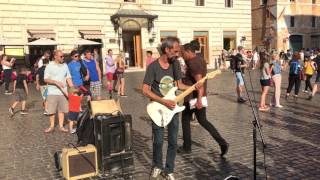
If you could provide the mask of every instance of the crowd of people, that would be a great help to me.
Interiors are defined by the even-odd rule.
[[[21,106],[20,114],[24,115],[28,114],[26,107],[26,103],[29,92],[29,86],[34,82],[37,91],[39,91],[43,101],[43,114],[48,115],[50,120],[50,125],[44,132],[51,133],[54,129],[55,116],[58,112],[59,130],[65,132],[75,133],[74,123],[78,118],[82,101],[101,100],[101,95],[103,80],[103,76],[99,64],[95,58],[93,52],[87,50],[81,54],[77,49],[70,51],[70,60],[65,60],[65,54],[59,50],[54,51],[52,55],[50,51],[45,51],[42,57],[38,59],[32,68],[32,70],[25,67],[15,67],[16,71],[12,70],[15,65],[15,58],[10,58],[4,54],[0,56],[3,80],[5,87],[5,95],[13,95],[14,102],[9,108],[9,113],[13,116],[16,112],[16,106],[21,102]],[[125,90],[125,69],[126,69],[124,56],[121,54],[114,59],[110,48],[105,59],[106,69],[106,79],[105,86],[110,94],[109,98],[112,99],[112,94],[118,92],[118,97],[126,97]],[[64,128],[64,114],[68,112],[69,129]],[[9,90],[11,81],[13,81],[13,87],[12,91]]]
[[[194,40],[181,46],[178,38],[168,37],[162,41],[160,48],[160,56],[156,61],[152,56],[152,51],[148,51],[146,63],[147,68],[143,82],[143,95],[171,109],[176,108],[176,101],[162,98],[176,85],[180,90],[185,90],[196,84],[196,90],[184,99],[183,103],[186,108],[182,113],[182,121],[183,143],[182,147],[177,147],[177,141],[179,125],[179,114],[175,114],[168,125],[168,142],[166,163],[163,167],[162,154],[162,149],[164,138],[164,128],[152,123],[153,145],[153,166],[150,178],[156,179],[163,175],[167,179],[174,179],[174,169],[176,153],[192,153],[192,147],[190,123],[194,115],[202,127],[209,132],[213,140],[217,141],[220,147],[222,158],[228,151],[229,145],[214,126],[207,118],[206,111],[208,105],[207,94],[207,84],[196,83],[205,76],[207,72],[207,64],[200,51],[200,45],[198,41]],[[64,52],[55,50],[50,60],[51,54],[48,50],[35,64],[35,85],[42,98],[44,114],[49,116],[50,122],[49,127],[43,131],[49,133],[55,130],[55,116],[57,112],[60,132],[75,133],[74,125],[78,118],[82,101],[98,100],[102,99],[101,93],[103,89],[103,73],[98,63],[89,49],[81,54],[77,49],[70,51],[71,60],[66,63]],[[285,97],[289,99],[291,91],[295,87],[293,98],[297,98],[300,90],[301,82],[305,80],[305,87],[303,92],[308,93],[310,101],[316,93],[320,79],[320,51],[302,50],[298,52],[287,51],[287,53],[274,51],[269,52],[262,50],[245,51],[244,47],[239,46],[237,51],[233,50],[229,56],[224,49],[221,56],[223,63],[221,68],[227,68],[226,61],[230,57],[230,67],[235,73],[237,102],[242,103],[247,102],[244,95],[246,84],[244,74],[247,69],[258,69],[260,73],[261,95],[259,111],[269,111],[271,106],[278,108],[284,107],[280,104],[282,77],[283,71],[288,70],[288,85]],[[26,103],[29,92],[28,83],[30,79],[30,71],[23,67],[18,69],[15,75],[12,93],[9,89],[12,78],[12,69],[15,63],[15,59],[1,54],[0,59],[3,70],[6,95],[14,94],[14,102],[9,108],[9,113],[14,115],[17,104],[21,103],[21,114],[27,114]],[[124,55],[120,54],[114,60],[112,50],[108,49],[105,61],[105,86],[111,100],[116,91],[119,97],[126,97],[125,90],[125,78],[126,60]],[[271,99],[270,106],[266,101],[270,86],[274,87],[274,94]],[[64,128],[64,116],[68,112],[69,129]],[[314,73],[317,73],[314,86],[311,81]]]
[[[244,47],[240,46],[238,48],[238,53],[234,55],[230,55],[230,68],[235,72],[237,88],[236,86],[236,90],[239,104],[247,101],[242,94],[244,90],[244,83],[243,74],[245,73],[245,69],[253,69],[258,68],[260,72],[260,81],[262,93],[261,95],[259,109],[261,111],[269,111],[271,105],[273,107],[280,108],[284,107],[280,103],[282,76],[282,71],[288,71],[288,86],[286,92],[285,99],[288,99],[294,86],[294,99],[297,100],[300,90],[301,83],[305,80],[305,86],[302,91],[305,93],[309,93],[308,100],[311,100],[316,93],[320,82],[320,49],[308,50],[310,49],[293,52],[287,49],[287,52],[282,51],[279,53],[275,50],[273,50],[269,53],[263,49],[259,52],[254,50],[252,55],[250,51],[245,52]],[[266,98],[272,85],[274,88],[274,94],[271,100],[270,106],[266,104]],[[315,82],[313,86],[311,80],[314,74],[316,74]]]

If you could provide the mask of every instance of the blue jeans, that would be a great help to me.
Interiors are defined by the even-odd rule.
[[[177,141],[179,125],[179,116],[180,115],[176,114],[168,125],[168,144],[166,160],[165,171],[168,173],[173,173],[174,171],[174,166],[176,154],[177,145]],[[162,150],[163,144],[164,132],[164,128],[162,127],[157,126],[153,121],[152,123],[153,143],[153,167],[156,167],[160,169],[163,169],[163,160],[162,162],[163,156]]]

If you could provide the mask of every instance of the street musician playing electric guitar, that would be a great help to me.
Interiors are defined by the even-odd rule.
[[[143,94],[149,98],[153,101],[165,106],[170,109],[175,109],[176,105],[176,101],[162,98],[173,88],[177,87],[182,90],[189,88],[189,86],[185,86],[181,81],[181,72],[179,62],[176,60],[180,52],[179,39],[174,37],[168,37],[162,41],[161,47],[161,51],[162,55],[159,59],[151,63],[147,68],[143,83]],[[166,161],[164,172],[162,174],[163,169],[162,152],[163,141],[164,131],[164,127],[159,126],[152,122],[153,144],[153,169],[150,176],[150,179],[158,179],[162,175],[164,175],[166,179],[174,180],[173,171],[174,173],[174,165],[176,154],[177,140],[179,125],[179,117],[177,112],[168,125],[168,145]]]

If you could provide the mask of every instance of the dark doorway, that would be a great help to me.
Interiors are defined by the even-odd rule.
[[[50,59],[54,58],[53,57],[53,53],[56,48],[56,46],[45,46],[41,45],[43,46],[29,46],[29,64],[32,68],[33,66],[38,60],[39,59],[43,56],[44,52],[48,50],[49,51],[51,52],[51,56]]]
[[[129,57],[128,62],[129,67],[143,67],[142,55],[141,40],[141,35],[140,31],[123,31],[122,33],[123,43],[123,47],[124,53],[129,53]]]
[[[302,35],[291,35],[289,39],[290,44],[290,48],[294,51],[298,51],[302,49],[303,47],[303,39]]]

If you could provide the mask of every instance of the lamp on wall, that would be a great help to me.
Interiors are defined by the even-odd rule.
[[[156,31],[155,33],[154,28],[151,35],[153,36],[149,39],[149,43],[151,43],[151,44],[155,41],[157,33],[156,35]]]

